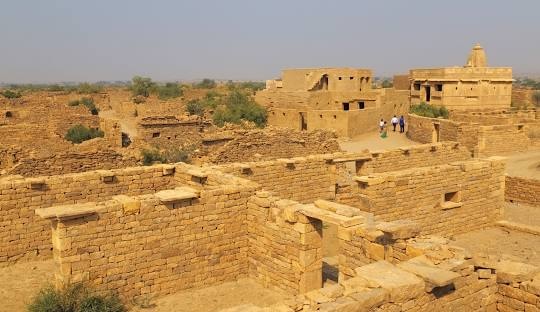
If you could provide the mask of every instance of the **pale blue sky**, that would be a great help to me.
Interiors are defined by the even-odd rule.
[[[489,64],[495,66],[513,66],[515,73],[540,73],[540,0],[461,0],[445,1],[425,0],[403,1],[273,0],[183,1],[161,0],[0,0],[0,82],[34,82],[128,80],[135,74],[150,76],[156,80],[180,80],[201,78],[259,80],[277,77],[282,68],[346,66],[371,68],[377,76],[403,73],[412,68],[463,64],[471,47],[478,41],[486,50]]]

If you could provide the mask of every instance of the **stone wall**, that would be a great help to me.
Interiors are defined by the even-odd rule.
[[[12,167],[8,168],[5,174],[20,175],[27,177],[48,176],[62,174],[83,172],[101,169],[115,169],[135,166],[138,162],[137,158],[125,156],[111,149],[105,149],[104,150],[73,152],[57,153],[41,157],[26,157],[21,159]]]
[[[357,174],[366,174],[401,170],[416,167],[424,167],[448,163],[458,161],[467,160],[471,158],[470,152],[466,148],[455,142],[443,142],[441,143],[435,143],[409,146],[391,150],[376,152],[374,151],[370,152],[372,158],[368,160],[363,160],[357,161]]]
[[[274,193],[280,197],[306,203],[320,198],[325,199],[332,199],[335,195],[335,185],[336,181],[335,168],[327,163],[327,156],[321,155],[313,155],[311,156],[258,162],[242,163],[233,163],[214,167],[223,172],[230,173],[255,182],[261,185],[263,189]]]
[[[322,130],[302,132],[289,129],[273,128],[268,129],[246,130],[237,130],[231,136],[231,140],[214,150],[210,149],[209,158],[210,162],[218,164],[222,163],[239,162],[249,161],[254,159],[261,160],[271,160],[279,158],[287,158],[306,155],[332,153],[340,150],[336,135],[332,132]]]
[[[61,284],[84,281],[103,291],[114,289],[124,298],[137,298],[148,294],[160,296],[186,289],[212,285],[237,279],[247,275],[248,245],[246,222],[247,201],[255,186],[228,185],[200,189],[198,197],[183,199],[173,202],[166,202],[156,194],[126,198],[125,196],[91,206],[95,214],[74,216],[65,219],[57,215],[53,219],[53,236],[54,256],[58,269],[56,280]]]
[[[137,140],[145,144],[162,148],[174,146],[177,147],[181,147],[199,144],[201,140],[203,130],[209,126],[209,123],[197,120],[180,120],[173,116],[154,116],[150,117],[145,117],[138,121],[138,135]]]
[[[164,174],[163,165],[147,167],[140,167],[112,170],[101,170],[82,173],[70,174],[37,178],[15,179],[0,179],[0,267],[21,260],[41,259],[48,258],[52,255],[52,247],[50,237],[50,226],[47,221],[41,219],[34,214],[35,209],[59,205],[81,203],[111,199],[112,196],[121,194],[130,195],[146,194],[171,187],[175,183],[172,175]]]
[[[487,160],[474,160],[430,167],[417,168],[369,175],[356,178],[359,187],[352,188],[352,192],[356,193],[357,202],[346,202],[389,221],[408,219],[418,222],[421,226],[423,234],[455,234],[490,226],[499,218],[504,197],[504,161],[493,157]]]
[[[536,206],[540,206],[540,180],[537,180],[529,178],[506,176],[505,193],[505,200],[508,201],[528,204]]]
[[[298,213],[292,208],[299,203],[288,200],[282,200],[269,194],[268,192],[258,192],[248,203],[247,223],[249,240],[249,276],[255,279],[266,287],[278,288],[294,294],[302,293],[322,286],[322,239],[321,235],[322,225],[320,220],[308,218],[302,214]]]
[[[528,136],[528,131],[524,125],[499,125],[497,126],[483,126],[479,127],[478,138],[478,156],[482,157],[494,155],[501,155],[511,153],[527,151],[530,145],[530,140]]]

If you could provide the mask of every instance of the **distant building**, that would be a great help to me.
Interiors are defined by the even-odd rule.
[[[410,69],[410,97],[412,105],[424,102],[434,105],[443,105],[450,109],[506,108],[510,107],[512,92],[512,67],[487,67],[486,55],[484,50],[478,43],[472,50],[465,66],[461,67],[450,67],[427,69]]]
[[[389,120],[393,114],[408,112],[409,90],[399,91],[392,89],[372,89],[372,72],[368,69],[342,68],[314,68],[312,69],[289,69],[282,71],[282,79],[266,81],[266,89],[257,93],[256,100],[259,104],[266,106],[269,111],[268,121],[270,125],[285,127],[301,130],[332,129],[336,131],[338,135],[351,137],[377,128],[378,120],[382,118]],[[389,105],[384,110],[380,103],[385,103]]]

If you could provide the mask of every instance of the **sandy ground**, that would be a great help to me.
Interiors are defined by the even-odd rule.
[[[508,259],[520,262],[527,262],[540,267],[540,236],[521,232],[508,230],[501,228],[489,228],[455,236],[455,244],[464,247],[474,253],[478,252],[481,253],[502,256]]]
[[[508,158],[507,161],[507,173],[511,176],[519,176],[532,178],[536,179],[540,179],[540,151],[529,151],[504,156]]]
[[[133,138],[138,136],[137,127],[137,120],[135,117],[129,118],[119,118],[114,110],[109,110],[105,111],[100,111],[99,115],[103,118],[109,118],[118,119],[120,126],[122,132],[126,133],[132,138]]]
[[[48,283],[53,281],[54,273],[54,262],[50,260],[48,261],[21,263],[4,268],[0,268],[0,312],[13,312],[26,311],[26,307],[33,297],[38,292],[40,288]]]
[[[540,207],[534,207],[529,205],[514,203],[505,203],[503,219],[514,222],[534,226],[540,226]],[[540,244],[537,248],[540,253]]]
[[[340,147],[344,150],[350,152],[359,152],[365,149],[374,150],[381,150],[398,148],[404,146],[418,145],[420,143],[409,140],[404,133],[399,133],[399,131],[394,132],[390,130],[388,133],[388,137],[384,139],[380,137],[379,131],[375,131],[368,133],[349,139],[340,139]]]
[[[182,292],[158,299],[154,303],[156,307],[148,308],[134,308],[130,312],[168,312],[172,311],[179,312],[211,312],[249,303],[261,307],[265,307],[289,298],[288,295],[274,290],[266,289],[254,281],[249,279],[241,279],[241,280],[201,289]]]

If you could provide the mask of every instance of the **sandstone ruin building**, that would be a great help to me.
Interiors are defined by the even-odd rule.
[[[257,93],[256,101],[269,109],[268,124],[300,130],[327,129],[334,129],[338,135],[352,137],[370,130],[376,129],[378,120],[383,116],[408,112],[408,94],[407,90],[385,89],[372,89],[372,72],[368,69],[338,68],[315,68],[311,69],[288,69],[283,71],[282,80],[269,80],[266,85],[266,89]]]
[[[417,104],[424,102],[434,105],[444,106],[450,109],[468,109],[495,108],[501,109],[510,108],[512,92],[512,69],[508,67],[488,67],[485,52],[481,46],[477,44],[473,48],[468,58],[466,65],[462,67],[448,67],[428,69],[410,69],[410,104]]]

